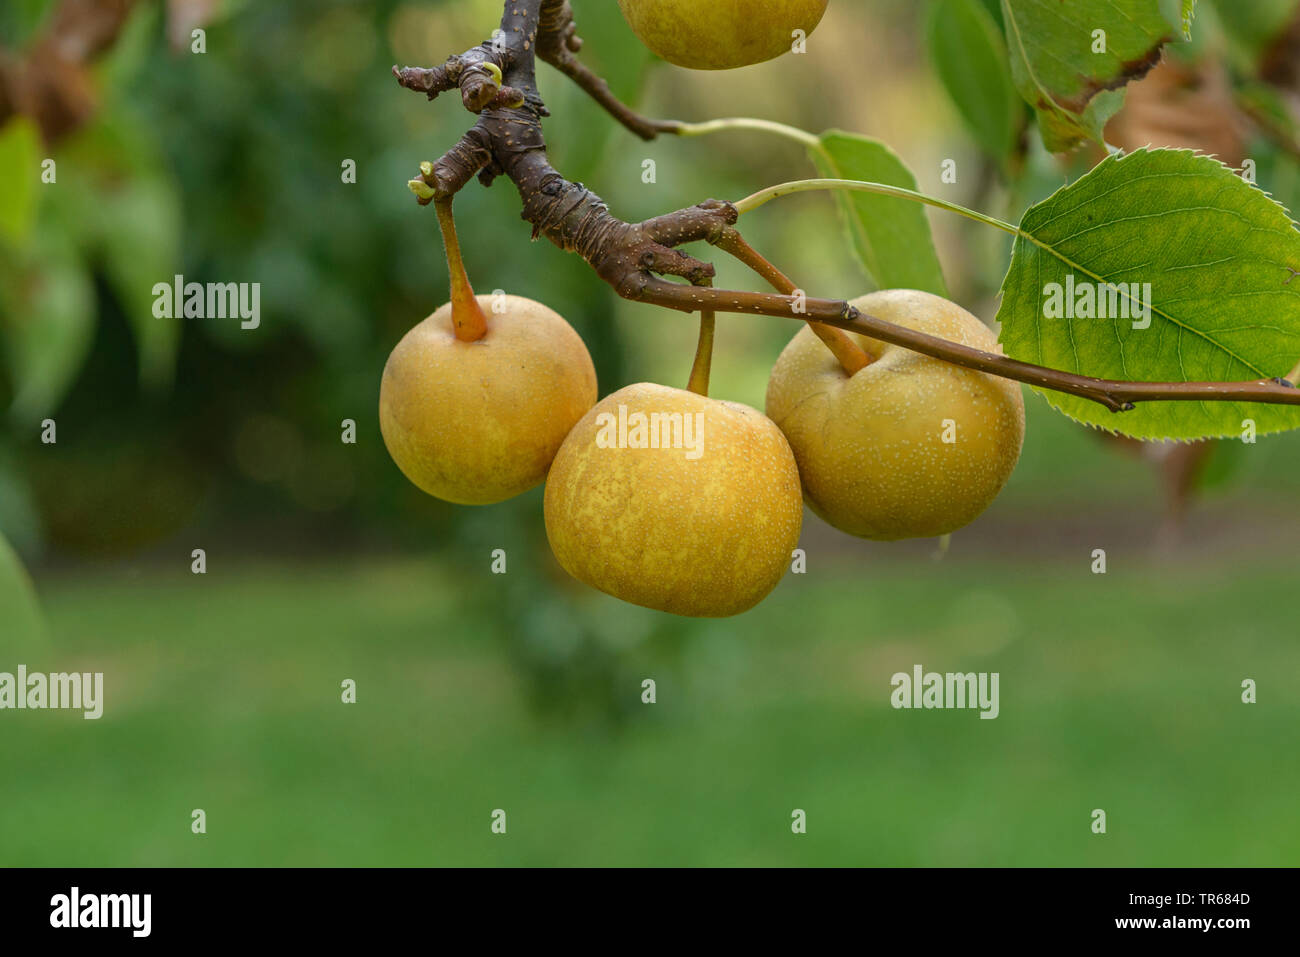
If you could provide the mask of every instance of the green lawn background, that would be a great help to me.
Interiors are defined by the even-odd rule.
[[[247,566],[234,574],[65,582],[46,589],[53,630],[62,638],[59,665],[107,672],[106,717],[93,723],[67,712],[10,712],[0,739],[0,761],[6,769],[0,847],[5,865],[490,865],[499,864],[1283,865],[1298,859],[1296,650],[1291,571],[1248,564],[1136,568],[1094,577],[1081,562],[1025,563],[953,558],[936,563],[915,555],[893,567],[844,561],[802,578],[791,576],[761,610],[730,621],[690,624],[683,655],[670,661],[652,639],[625,648],[620,665],[630,714],[613,723],[537,714],[504,640],[466,614],[491,583],[434,561],[403,560],[334,567]],[[999,671],[1002,715],[981,721],[973,711],[896,711],[888,706],[889,676],[916,663],[940,670]],[[1241,678],[1259,681],[1259,704],[1240,703]],[[641,678],[657,678],[658,703],[640,704]],[[1091,810],[1107,810],[1108,834],[1090,833]],[[358,703],[339,702],[344,677],[358,681]],[[208,834],[190,833],[191,809],[207,812]],[[794,808],[808,812],[808,834],[790,833]],[[490,813],[507,811],[507,834],[490,834]]]

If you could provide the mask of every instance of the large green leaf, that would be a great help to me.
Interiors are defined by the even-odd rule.
[[[16,116],[8,121],[0,130],[0,183],[4,184],[0,192],[0,239],[18,243],[26,237],[34,217],[40,173],[39,134],[34,124],[24,117]]]
[[[18,647],[31,644],[43,638],[45,634],[44,622],[31,580],[21,562],[3,535],[0,535],[0,650],[13,650]]]
[[[1144,381],[1247,381],[1286,376],[1300,358],[1300,260],[1300,234],[1283,208],[1213,158],[1180,150],[1140,150],[1123,157],[1110,156],[1088,174],[1027,211],[1019,227],[998,316],[1007,353],[1019,359],[1095,377]],[[1260,434],[1300,427],[1300,408],[1253,403],[1145,402],[1130,412],[1112,413],[1091,401],[1052,392],[1047,397],[1057,409],[1082,422],[1145,440],[1240,436],[1244,419],[1253,419]],[[1113,283],[1125,291],[1115,304],[1129,309],[1130,318],[1115,318],[1107,295],[1107,319],[1082,316],[1086,284]],[[1076,287],[1074,318],[1047,315],[1056,298],[1054,285]],[[1150,304],[1149,325],[1140,317],[1142,302]]]
[[[1004,163],[1017,146],[1024,109],[1011,77],[1005,44],[994,19],[979,0],[932,0],[926,30],[931,60],[947,92],[972,135],[982,148]]]
[[[1035,109],[1045,145],[1054,152],[1069,150],[1090,139],[1102,144],[1104,125],[1122,105],[1124,85],[1146,73],[1158,61],[1163,44],[1188,36],[1193,0],[1002,0],[1006,36],[1013,78],[1021,96]],[[1104,31],[1104,52],[1095,52],[1098,31]]]
[[[852,243],[870,279],[880,288],[909,288],[946,296],[946,286],[924,209],[913,201],[866,193],[838,193],[837,199],[845,218]],[[818,146],[810,149],[813,161],[825,177],[875,182],[916,190],[916,179],[893,151],[883,143],[863,136],[832,130],[821,135]]]

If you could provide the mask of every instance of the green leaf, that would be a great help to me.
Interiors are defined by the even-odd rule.
[[[38,507],[31,489],[32,477],[20,464],[20,457],[13,452],[17,442],[0,443],[0,537],[7,537],[15,549],[38,549],[43,541],[43,529]]]
[[[1,294],[5,302],[2,330],[15,390],[9,414],[18,422],[29,425],[53,414],[74,380],[91,345],[96,313],[94,287],[80,253],[67,237],[53,228],[34,233],[30,261],[6,272]]]
[[[984,150],[1005,163],[1016,147],[1024,110],[1011,77],[1004,41],[993,18],[979,0],[932,0],[926,30],[930,57],[942,83],[974,138]]]
[[[980,3],[990,15],[993,19],[998,30],[1001,32],[1004,28],[1001,0],[979,0]]]
[[[1158,61],[1163,44],[1186,37],[1191,15],[1191,2],[1176,0],[1073,0],[1069,3],[1039,0],[1001,0],[1013,80],[1022,97],[1036,110],[1044,143],[1053,153],[1069,150],[1088,140],[1103,143],[1103,126],[1122,105],[1124,85],[1144,75]]]
[[[846,222],[852,243],[869,278],[880,288],[907,288],[946,296],[946,287],[924,208],[908,200],[865,193],[837,193],[837,199]],[[916,190],[917,186],[914,176],[888,146],[870,138],[833,130],[822,134],[817,147],[809,148],[813,161],[825,177],[874,182]]]
[[[169,282],[180,269],[182,234],[182,212],[178,186],[163,162],[155,132],[138,117],[123,109],[102,116],[62,143],[61,164],[88,174],[64,185],[51,200],[51,211],[62,216],[65,229],[73,235],[88,260],[101,269],[131,326],[135,341],[141,385],[148,390],[170,386],[181,335],[181,320],[154,317],[152,289],[156,282]]]
[[[45,636],[45,626],[33,585],[21,561],[4,537],[0,534],[0,648],[9,649],[41,641]]]
[[[1015,358],[1094,377],[1140,381],[1249,381],[1286,376],[1300,358],[1300,258],[1300,234],[1283,208],[1213,158],[1186,151],[1159,149],[1106,158],[1094,170],[1027,211],[1020,225],[998,312],[1005,352]],[[1115,414],[1083,398],[1047,392],[1051,405],[1078,421],[1141,439],[1187,439],[1241,435],[1243,419],[1253,419],[1259,435],[1300,427],[1300,408],[1241,402],[1143,402],[1133,411]],[[1082,316],[1089,287],[1096,303],[1099,284],[1122,288],[1113,305],[1107,289],[1106,319]],[[1075,287],[1073,312],[1066,306],[1068,286]]]
[[[35,214],[40,168],[40,137],[36,126],[25,117],[15,116],[0,129],[0,182],[5,186],[0,191],[0,238],[16,243],[21,242],[27,235]]]
[[[170,386],[181,335],[180,318],[157,318],[153,312],[153,285],[158,282],[168,282],[179,271],[181,222],[180,202],[170,182],[160,179],[138,179],[102,195],[99,213],[105,226],[100,248],[104,268],[135,334],[141,383],[146,389]]]

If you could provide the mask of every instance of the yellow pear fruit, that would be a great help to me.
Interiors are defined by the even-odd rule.
[[[574,329],[552,309],[526,298],[509,295],[496,300],[497,311],[493,311],[493,296],[476,297],[488,321],[488,334],[471,343],[456,338],[450,302],[412,328],[393,350],[384,369],[380,393],[380,426],[391,458],[416,486],[439,499],[466,505],[492,504],[512,497],[540,484],[570,428],[594,405],[598,394],[594,368],[586,347]]]
[[[633,31],[652,51],[675,65],[700,70],[718,70],[738,68],[770,60],[790,51],[795,43],[794,31],[801,30],[805,36],[810,35],[826,11],[828,0],[619,0],[622,11]]]
[[[964,368],[861,335],[851,334],[874,361],[850,376],[806,325],[785,348],[772,371],[765,409],[786,435],[797,459],[806,500],[812,510],[831,525],[854,536],[879,540],[941,536],[969,524],[993,502],[1018,462],[1026,424],[1021,387],[1015,382]],[[885,290],[852,302],[859,311],[894,324],[989,352],[1002,353],[994,334],[977,318],[948,300],[918,290]]]
[[[661,385],[643,383],[628,386],[605,398],[586,414],[565,440],[548,475],[543,505],[549,544],[561,566],[577,579],[624,601],[684,616],[723,617],[746,611],[764,598],[782,579],[800,537],[802,502],[796,463],[784,436],[766,416],[747,406]]]

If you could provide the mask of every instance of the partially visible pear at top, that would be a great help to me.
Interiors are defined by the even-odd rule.
[[[697,70],[721,70],[738,68],[768,61],[791,51],[800,36],[807,37],[819,23],[827,8],[828,0],[619,0],[622,11],[632,29],[645,45],[664,59],[676,65]]]

